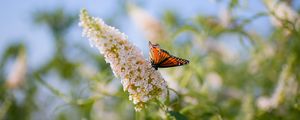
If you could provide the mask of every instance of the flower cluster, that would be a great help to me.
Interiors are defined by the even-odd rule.
[[[293,99],[296,95],[299,88],[297,82],[296,83],[296,78],[294,74],[290,73],[290,71],[289,71],[291,66],[288,64],[289,65],[285,65],[279,76],[279,79],[276,87],[273,93],[270,97],[262,96],[257,99],[257,107],[262,110],[268,110],[277,108],[280,105],[285,101],[287,101]]]
[[[158,43],[156,42],[160,40],[165,40],[166,38],[166,33],[165,29],[161,23],[155,18],[146,11],[141,8],[138,7],[133,4],[129,4],[128,6],[129,10],[129,14],[132,19],[139,29],[141,29],[145,34],[146,38],[150,41],[154,43]]]
[[[11,89],[18,88],[24,81],[26,77],[27,69],[27,63],[26,52],[23,50],[21,50],[13,66],[11,71],[9,72],[6,83],[6,86]]]
[[[270,11],[271,12],[273,12],[273,15],[271,17],[271,23],[276,27],[282,28],[284,25],[285,27],[284,22],[289,21],[295,24],[295,27],[298,28],[300,27],[300,17],[296,11],[287,4],[284,2],[277,2],[273,0],[266,0],[264,1],[266,5]],[[285,26],[287,27],[292,28],[292,26]]]
[[[85,9],[81,11],[80,17],[80,21],[79,25],[83,28],[83,36],[88,37],[92,45],[99,49],[100,53],[104,55],[106,61],[108,64],[109,62],[115,76],[121,79],[124,91],[129,91],[129,98],[137,106],[135,107],[137,111],[141,110],[145,105],[146,102],[154,98],[165,97],[167,90],[167,85],[161,74],[152,68],[150,62],[146,61],[143,57],[141,51],[127,40],[127,36],[118,30],[113,27],[106,25],[101,19],[92,17],[88,15],[87,11]]]

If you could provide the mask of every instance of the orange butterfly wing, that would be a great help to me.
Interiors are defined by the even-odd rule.
[[[189,61],[184,59],[173,56],[170,57],[163,62],[159,64],[159,66],[160,68],[173,67],[184,65],[189,63]]]
[[[189,61],[181,58],[176,57],[171,55],[166,51],[160,48],[158,44],[156,45],[155,45],[150,42],[149,41],[150,53],[150,58],[152,66],[157,70],[159,68],[163,68],[179,66],[184,65],[189,63]]]
[[[159,45],[154,45],[149,42],[150,51],[149,56],[150,54],[150,59],[152,64],[158,64],[165,60],[166,58],[170,57],[169,53],[165,52],[160,52],[162,51],[159,47]]]

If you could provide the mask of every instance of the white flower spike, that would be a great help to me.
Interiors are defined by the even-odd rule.
[[[144,107],[146,102],[152,99],[156,98],[165,97],[167,92],[167,85],[165,81],[162,77],[160,73],[152,68],[151,64],[144,58],[141,51],[136,47],[128,41],[128,37],[123,33],[113,27],[106,25],[101,19],[89,16],[86,10],[84,8],[80,14],[80,21],[79,25],[83,28],[83,36],[88,37],[92,45],[99,49],[100,53],[104,56],[107,63],[109,63],[115,76],[121,79],[124,91],[129,91],[129,99],[134,102],[136,111],[140,111]]]

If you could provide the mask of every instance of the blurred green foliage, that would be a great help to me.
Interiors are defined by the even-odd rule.
[[[280,119],[295,120],[300,118],[300,94],[299,90],[300,64],[300,33],[299,22],[278,17],[270,8],[268,12],[258,13],[248,18],[243,18],[239,16],[231,16],[226,25],[222,24],[222,17],[197,15],[193,18],[184,19],[172,11],[166,11],[161,21],[169,34],[168,39],[158,41],[160,45],[174,55],[189,59],[191,64],[182,67],[159,70],[168,81],[169,87],[169,97],[162,103],[157,101],[149,104],[147,108],[140,112],[135,112],[132,103],[128,99],[128,95],[124,92],[119,80],[114,77],[109,67],[102,56],[81,45],[73,45],[70,49],[67,41],[66,32],[78,22],[77,13],[72,14],[66,13],[62,8],[52,11],[45,11],[34,13],[34,20],[38,25],[43,24],[47,25],[52,35],[56,50],[52,58],[35,70],[28,69],[21,83],[15,88],[10,88],[7,84],[7,77],[10,72],[4,68],[11,67],[11,61],[15,61],[20,53],[27,51],[27,45],[23,43],[18,43],[8,46],[1,56],[0,67],[0,119],[11,120],[44,119],[72,120],[87,119],[172,119],[185,120],[204,119],[217,120],[230,119],[261,120],[270,119],[275,120]],[[255,20],[265,17],[275,17],[283,26],[275,26],[267,37],[253,31],[249,31],[245,28]],[[232,0],[228,4],[228,11],[230,15],[233,9],[239,9],[239,0]],[[71,50],[76,50],[86,58],[68,58],[67,53]],[[52,84],[54,78],[60,84]],[[235,47],[240,48],[234,51],[229,47]],[[119,16],[124,14],[124,10],[120,10]],[[227,38],[234,38],[238,38],[231,40]]]

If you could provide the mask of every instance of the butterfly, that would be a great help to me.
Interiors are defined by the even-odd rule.
[[[181,66],[189,63],[189,61],[185,59],[179,58],[169,54],[166,50],[161,49],[159,45],[157,44],[152,44],[149,40],[149,46],[150,50],[149,54],[152,67],[156,70],[159,68],[163,68],[172,67]]]

